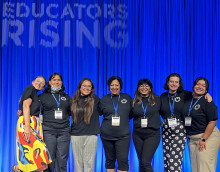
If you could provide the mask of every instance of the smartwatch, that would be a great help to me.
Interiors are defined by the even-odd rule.
[[[202,138],[201,137],[201,141],[206,142],[206,139]]]

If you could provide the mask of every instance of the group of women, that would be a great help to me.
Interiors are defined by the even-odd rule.
[[[138,82],[134,100],[127,93],[120,93],[123,85],[121,78],[117,76],[110,77],[107,84],[111,93],[104,96],[100,101],[99,97],[94,94],[95,90],[93,82],[87,77],[81,80],[72,99],[64,92],[65,88],[63,84],[62,76],[58,73],[53,73],[50,77],[44,92],[37,97],[37,91],[44,89],[46,81],[44,77],[40,76],[35,79],[24,91],[19,102],[19,107],[22,112],[17,125],[17,153],[18,165],[13,167],[13,171],[42,171],[40,170],[62,172],[67,171],[67,161],[69,154],[69,144],[71,139],[74,161],[74,172],[90,172],[94,171],[94,166],[97,146],[98,134],[100,134],[105,152],[105,166],[108,172],[114,172],[117,164],[118,172],[129,171],[128,156],[131,135],[129,120],[133,118],[133,128],[132,137],[139,161],[139,172],[153,172],[151,162],[155,152],[160,142],[160,128],[162,124],[162,136],[165,172],[172,171],[177,172],[181,171],[183,156],[187,135],[190,152],[190,159],[193,172],[211,172],[215,171],[220,143],[220,133],[215,125],[218,119],[217,108],[208,93],[209,86],[208,79],[201,77],[195,80],[193,86],[193,93],[183,89],[182,79],[179,74],[175,73],[170,74],[167,78],[164,87],[167,91],[159,97],[154,93],[152,82],[148,79],[142,79]],[[38,117],[41,112],[43,117],[42,129]],[[100,128],[99,115],[103,115],[102,123]],[[72,115],[72,125],[69,124],[69,116]],[[165,120],[161,124],[160,116]]]

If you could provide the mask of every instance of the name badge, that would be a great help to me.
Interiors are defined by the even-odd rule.
[[[54,116],[55,114],[55,119],[62,119],[63,114],[62,116],[62,110],[61,109],[57,109],[56,111],[55,109]]]
[[[191,126],[192,117],[188,116],[186,117],[185,118],[185,126]]]
[[[41,114],[39,114],[39,120],[42,124],[43,122],[43,115]]]
[[[146,128],[148,125],[148,119],[146,118],[142,118],[141,121],[141,128]]]
[[[177,122],[176,118],[168,118],[168,123],[169,127],[176,127],[177,126]]]
[[[112,115],[112,126],[120,126],[120,115],[119,117],[116,113],[115,115]]]

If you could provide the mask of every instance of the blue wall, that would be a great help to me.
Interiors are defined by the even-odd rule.
[[[122,77],[124,86],[122,91],[128,93],[133,97],[137,83],[140,78],[148,78],[152,81],[156,94],[160,95],[164,91],[163,87],[166,77],[172,72],[180,73],[183,79],[184,89],[191,90],[194,79],[200,76],[207,77],[210,83],[210,92],[215,103],[220,107],[220,81],[218,77],[220,70],[220,1],[216,0],[139,0],[106,0],[102,1],[96,0],[65,0],[61,1],[57,0],[0,0],[0,38],[1,43],[0,56],[0,113],[0,125],[1,129],[0,136],[0,171],[10,171],[12,164],[16,164],[16,149],[15,142],[18,102],[23,89],[38,75],[43,75],[48,79],[51,73],[58,72],[62,74],[67,93],[72,97],[80,80],[84,77],[90,77],[95,84],[96,94],[101,97],[109,92],[105,82],[110,76],[117,75]],[[163,172],[163,162],[162,145],[160,144],[153,160],[153,166],[156,172]],[[96,165],[96,171],[104,171],[104,154],[102,145],[99,138]],[[129,155],[130,171],[138,171],[138,161],[132,141]],[[183,166],[183,172],[189,172],[190,168],[188,147],[186,147]],[[71,147],[68,165],[69,171],[73,171],[73,157]],[[217,170],[220,172],[220,157],[219,157]],[[217,126],[220,127],[219,120]]]

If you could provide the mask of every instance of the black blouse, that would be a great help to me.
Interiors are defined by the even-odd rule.
[[[181,120],[184,121],[183,109],[185,100],[189,99],[192,94],[193,93],[185,90],[181,92],[176,94],[174,105],[174,115],[176,118]],[[166,93],[162,93],[160,97],[161,102],[161,106],[160,113],[163,119],[167,119],[167,118],[171,117],[171,113],[169,101],[170,98],[171,105],[173,101],[172,98],[174,98],[174,95],[170,95],[169,99],[168,96],[168,92],[164,92]]]
[[[190,114],[191,118],[192,116],[191,126],[187,126],[185,127],[188,135],[193,135],[197,134],[204,133],[207,126],[210,121],[214,121],[218,119],[217,107],[216,106],[213,101],[209,103],[206,99],[205,101],[204,95],[195,105],[191,111]],[[184,115],[187,116],[188,116],[190,104],[193,97],[191,95],[191,99],[189,99],[185,102],[184,111]],[[196,99],[194,99],[192,105],[196,102]]]
[[[132,107],[132,99],[128,94],[124,93],[120,93],[120,97],[118,105],[118,114],[120,117],[120,126],[112,126],[112,115],[116,114],[115,113],[114,107],[112,101],[113,98],[113,100],[116,106],[118,100],[118,96],[113,96],[112,99],[111,100],[111,95],[109,94],[103,97],[100,102],[100,108],[103,115],[103,120],[101,126],[101,137],[105,139],[112,140],[117,140],[117,139],[130,136],[130,130],[129,117]]]
[[[97,96],[95,96],[94,106],[93,107],[93,111],[92,115],[90,119],[90,124],[87,124],[85,123],[83,118],[79,119],[79,121],[75,124],[76,123],[72,123],[71,128],[71,135],[77,135],[75,136],[82,135],[95,135],[100,134],[100,126],[99,117],[100,113],[99,106],[100,98]],[[86,96],[82,96],[81,98],[80,96],[80,104],[83,108],[85,103],[86,97]]]
[[[33,116],[39,116],[40,110],[40,104],[39,99],[37,93],[38,89],[37,91],[33,85],[28,85],[30,86],[27,86],[23,92],[19,101],[19,108],[22,112],[21,116],[22,114],[23,116],[23,102],[29,98],[33,99],[32,100],[32,102],[30,108],[30,115]]]
[[[146,112],[146,114],[145,114],[148,119],[148,124],[147,128],[159,129],[161,125],[160,114],[159,112],[161,103],[159,97],[155,97],[155,99],[156,103],[150,107],[149,103]],[[141,128],[141,120],[144,116],[144,112],[142,108],[142,104],[139,105],[136,101],[132,109],[132,113],[131,117],[133,118],[133,122],[134,128]],[[148,98],[142,98],[142,101],[145,108],[148,101]]]
[[[43,127],[44,125],[54,129],[58,129],[65,128],[70,126],[69,118],[70,112],[70,99],[69,95],[65,93],[61,94],[60,95],[60,105],[59,107],[62,111],[62,119],[55,119],[54,111],[57,110],[58,106],[56,101],[52,95],[51,93],[42,93],[39,97],[42,106],[43,122]],[[58,93],[54,93],[55,98],[58,100],[59,100],[59,95]]]

